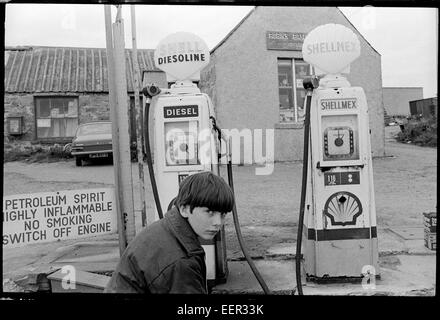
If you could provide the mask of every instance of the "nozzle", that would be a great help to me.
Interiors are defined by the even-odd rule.
[[[313,90],[313,89],[318,87],[319,85],[319,81],[317,77],[308,77],[303,80],[303,87],[307,90]]]
[[[161,89],[157,86],[153,84],[149,85],[148,85],[142,89],[142,92],[145,96],[150,98],[160,93],[161,91]]]

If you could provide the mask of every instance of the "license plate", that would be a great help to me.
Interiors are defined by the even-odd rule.
[[[92,158],[97,158],[108,157],[108,153],[100,153],[96,154],[91,154],[89,155],[91,159]]]

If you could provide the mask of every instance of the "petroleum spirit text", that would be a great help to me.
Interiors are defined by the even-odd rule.
[[[56,222],[59,226],[53,229],[41,230],[28,231],[17,233],[3,235],[3,239],[2,241],[4,246],[11,244],[32,243],[46,241],[49,233],[53,239],[58,239],[67,237],[73,233],[73,225],[65,225],[66,221],[61,220]],[[100,223],[96,223],[81,225],[76,225],[76,232],[78,236],[91,235],[101,233],[106,233],[111,232],[111,226],[110,222],[104,222]],[[55,223],[55,221],[51,221],[52,227]],[[70,224],[72,219],[69,219]]]
[[[337,52],[352,52],[357,50],[356,43],[348,41],[341,41],[339,42],[323,42],[312,44],[307,45],[307,53],[311,55],[312,54],[319,54]]]
[[[357,105],[356,100],[322,100],[321,103],[321,110],[329,110],[348,109],[356,109]]]
[[[37,197],[33,197],[16,199],[9,199],[5,200],[5,205],[4,210],[18,209],[35,208],[49,206],[57,206],[66,204],[66,195],[60,196],[57,192],[56,196]]]
[[[80,214],[87,213],[91,213],[108,212],[112,210],[112,202],[99,202],[97,203],[82,204],[67,206],[69,207],[60,207],[44,208],[44,217],[62,216]]]
[[[18,243],[28,243],[32,242],[43,241],[47,239],[47,230],[38,230],[34,231],[30,231],[13,234],[3,235],[3,245],[13,244]]]

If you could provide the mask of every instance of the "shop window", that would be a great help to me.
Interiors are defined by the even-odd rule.
[[[310,65],[305,62],[301,59],[292,59],[278,58],[278,76],[279,100],[280,102],[279,107],[280,123],[293,123],[302,122],[304,119],[304,104],[306,93],[305,89],[303,87],[303,79],[306,77],[311,75],[311,70]]]
[[[35,97],[36,115],[37,139],[54,138],[69,138],[73,137],[78,126],[78,97]]]

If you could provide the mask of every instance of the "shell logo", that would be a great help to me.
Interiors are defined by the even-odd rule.
[[[317,27],[308,33],[304,40],[302,49],[303,59],[315,67],[318,74],[329,74],[348,73],[350,64],[360,56],[360,43],[358,38],[352,30],[342,25],[336,24],[326,24]]]
[[[159,42],[154,54],[154,59],[156,67],[160,69],[177,80],[185,80],[189,78],[208,64],[210,56],[208,48],[206,44],[201,38],[194,34],[186,32],[178,32],[169,35]]]

